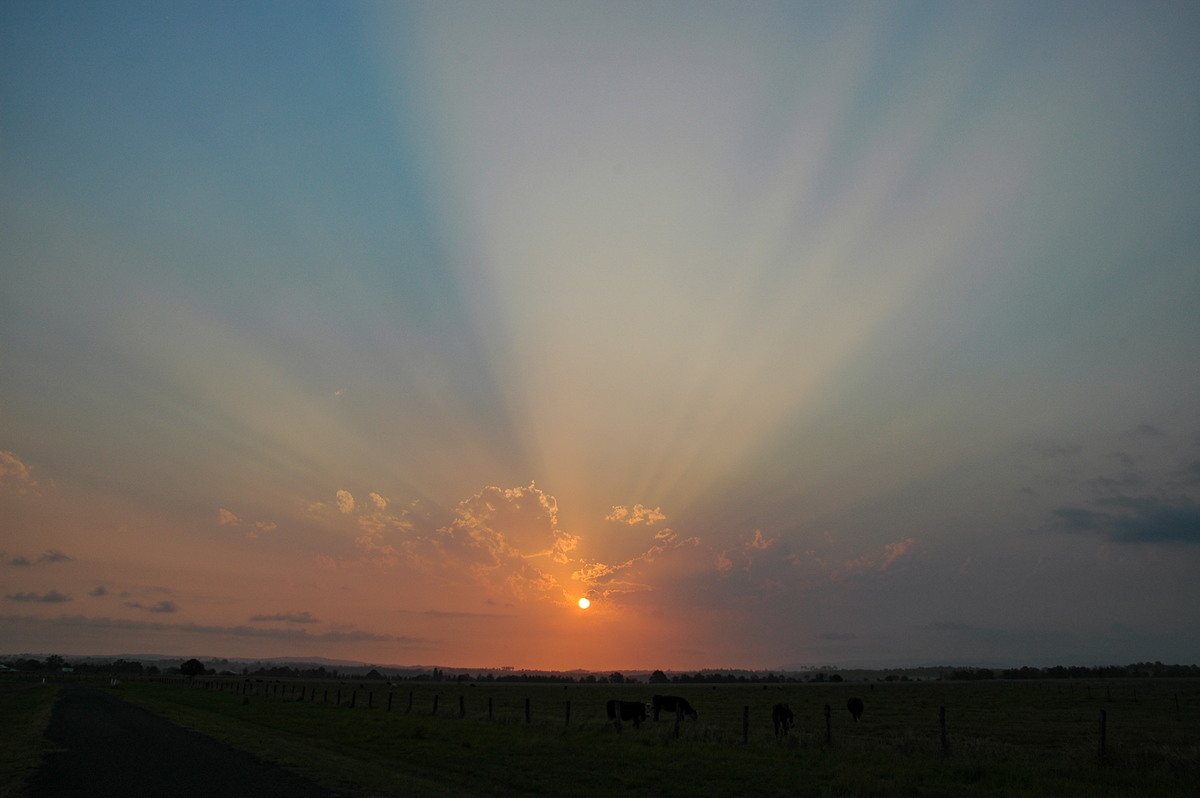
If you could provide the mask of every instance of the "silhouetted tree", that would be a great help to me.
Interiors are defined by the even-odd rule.
[[[661,670],[655,670],[649,678],[649,683],[654,684],[662,684],[669,683],[669,680],[665,673]]]
[[[180,673],[187,676],[192,677],[205,674],[205,665],[198,660],[193,658],[183,663],[180,667]]]

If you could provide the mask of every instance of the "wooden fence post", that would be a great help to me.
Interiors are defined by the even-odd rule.
[[[832,745],[831,720],[831,706],[827,704],[824,707],[824,712],[826,732],[826,745]]]
[[[354,708],[356,705],[357,690],[353,690],[350,705],[351,708]]]
[[[465,717],[465,703],[464,696],[460,695],[459,698],[459,715],[460,719]]]
[[[392,712],[392,707],[393,693],[389,691],[388,695],[387,708],[387,712]]]
[[[373,708],[373,691],[368,691],[368,709]]]
[[[749,706],[743,706],[743,744],[748,744],[749,740],[749,722],[750,710]]]
[[[438,709],[438,704],[440,696],[435,694],[433,703],[433,707],[432,714],[436,716]]]

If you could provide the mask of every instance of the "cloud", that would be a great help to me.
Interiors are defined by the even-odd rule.
[[[666,520],[666,516],[662,513],[660,508],[656,507],[652,510],[639,503],[631,507],[621,506],[613,506],[611,512],[605,516],[605,520],[632,525],[643,523],[649,526],[659,521]]]
[[[339,489],[336,493],[336,501],[339,511],[344,514],[348,514],[353,513],[356,505],[354,497],[349,491]]]
[[[72,598],[53,589],[44,594],[40,594],[32,592],[27,592],[5,595],[6,600],[21,602],[50,603],[60,603],[72,601]]]
[[[318,619],[314,618],[308,611],[298,613],[283,613],[272,615],[260,615],[252,616],[248,621],[255,622],[284,622],[294,624],[310,624],[317,623]]]
[[[103,585],[99,585],[89,592],[89,596],[100,597],[107,595],[108,591]]]
[[[270,521],[257,521],[252,524],[244,521],[233,512],[223,508],[218,509],[218,524],[221,526],[231,527],[250,526],[255,530],[262,531],[271,531],[277,528],[277,523]],[[257,536],[254,531],[249,531],[246,536],[253,538]]]
[[[368,493],[368,495],[374,505],[380,510],[386,509],[389,503],[388,499],[375,492]]]
[[[0,451],[0,487],[11,488],[20,494],[25,494],[34,490],[38,483],[33,479],[32,470],[18,458],[16,454],[10,451]]]
[[[35,560],[30,561],[27,557],[20,555],[16,555],[9,560],[8,564],[12,566],[23,567],[27,567],[37,565],[48,565],[63,562],[69,562],[73,558],[58,550],[50,550],[45,553]]]
[[[456,576],[512,598],[536,598],[563,600],[564,585],[579,539],[558,527],[556,500],[532,484],[508,489],[490,486],[457,504],[448,522],[439,525],[415,506],[396,512],[385,512],[388,503],[373,500],[374,511],[360,510],[355,519],[363,534],[355,541],[368,558],[384,566],[402,565],[423,572]]]
[[[1200,506],[1188,498],[1163,499],[1144,497],[1117,497],[1094,502],[1095,509],[1080,507],[1060,507],[1052,511],[1056,527],[1065,531],[1095,534],[1119,544],[1200,545]]]
[[[426,648],[439,641],[371,632],[349,627],[344,627],[322,632],[311,632],[305,629],[283,628],[266,628],[240,625],[236,626],[206,625],[190,623],[176,624],[128,619],[74,615],[47,619],[30,616],[0,615],[0,624],[52,626],[149,632],[157,631],[190,633],[224,637],[258,638],[289,641],[311,641],[321,643],[364,642],[385,642],[419,648]]]
[[[168,614],[178,612],[179,609],[175,602],[168,600],[164,600],[151,605],[144,605],[139,602],[125,602],[124,606],[135,609],[140,609],[152,613],[163,613]]]

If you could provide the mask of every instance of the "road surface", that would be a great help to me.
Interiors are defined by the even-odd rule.
[[[284,769],[171,722],[144,709],[128,704],[102,688],[68,684],[61,689],[47,732],[52,749],[28,786],[31,798],[111,797],[116,798],[221,798],[225,796],[252,796],[256,798],[333,798],[336,794]]]

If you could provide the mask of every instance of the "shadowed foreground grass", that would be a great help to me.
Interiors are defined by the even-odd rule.
[[[700,722],[685,722],[677,739],[670,720],[616,732],[602,717],[606,697],[649,698],[650,686],[611,686],[481,685],[478,690],[450,684],[392,688],[396,710],[384,711],[385,688],[376,686],[372,709],[365,709],[366,688],[358,684],[354,709],[346,705],[353,689],[346,685],[341,705],[333,705],[334,687],[309,685],[308,700],[240,694],[237,681],[203,687],[129,682],[120,691],[125,698],[348,795],[640,795],[959,796],[963,795],[1144,796],[1193,795],[1200,766],[1197,711],[1166,694],[1127,699],[1017,685],[913,685],[867,695],[867,714],[862,724],[851,724],[843,708],[836,715],[834,746],[826,746],[820,706],[844,707],[848,687],[817,689],[801,686],[771,693],[749,688],[672,688],[701,709]],[[786,742],[776,743],[767,722],[756,724],[747,744],[742,743],[741,716],[748,705],[759,719],[779,699],[791,703],[801,725]],[[1127,702],[1113,713],[1108,762],[1100,764],[1092,704],[1105,698]],[[932,709],[947,701],[957,702],[949,756],[942,755],[936,722],[926,723]],[[527,724],[520,704],[529,696],[540,710]],[[470,707],[460,719],[457,695],[469,696]],[[566,699],[574,703],[569,727],[562,710]],[[489,696],[495,709],[491,721],[483,708]],[[431,713],[435,694],[442,700],[436,716]]]
[[[18,796],[24,793],[28,781],[36,770],[48,747],[43,736],[49,723],[58,687],[52,684],[42,684],[38,681],[0,680],[0,796]]]

